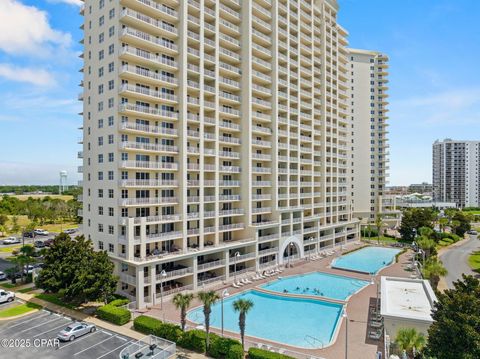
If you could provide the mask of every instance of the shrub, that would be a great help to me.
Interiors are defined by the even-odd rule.
[[[142,315],[135,318],[134,323],[134,329],[142,333],[147,334],[154,334],[157,329],[162,323],[160,320],[148,316]]]
[[[122,325],[127,323],[131,320],[131,315],[130,311],[126,309],[113,306],[114,305],[107,304],[97,309],[96,313],[99,318],[107,321],[117,325]]]
[[[369,236],[373,238],[378,236],[378,232],[377,230],[372,228],[370,231],[370,233],[367,229],[363,229],[361,230],[361,234],[362,238],[364,238],[368,239],[369,237]]]
[[[206,349],[206,333],[201,330],[194,329],[184,333],[177,344],[181,347],[194,351],[201,353],[204,353]]]
[[[283,354],[275,353],[265,350],[251,347],[248,351],[248,355],[250,359],[294,359],[291,357]]]
[[[228,353],[226,354],[225,359],[243,359],[244,355],[244,352],[242,347],[241,344],[235,344],[237,345],[232,345],[229,349]]]
[[[227,338],[223,338],[216,335],[212,335],[210,332],[210,346],[207,354],[213,358],[226,358],[228,353],[233,349],[231,348],[238,345],[242,346],[238,340]]]
[[[130,300],[128,299],[115,299],[110,302],[107,304],[117,307],[122,306],[130,303]]]

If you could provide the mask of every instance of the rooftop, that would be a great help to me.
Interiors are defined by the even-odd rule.
[[[428,281],[419,279],[412,279],[392,277],[387,277],[381,276],[381,315],[388,317],[398,317],[398,318],[432,322],[431,311],[434,303],[437,299]]]

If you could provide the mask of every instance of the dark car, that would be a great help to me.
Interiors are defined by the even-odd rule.
[[[53,244],[54,239],[52,238],[53,239],[48,239],[43,242],[44,246],[49,247]]]
[[[35,238],[35,234],[32,230],[31,232],[24,232],[23,235],[25,238]]]
[[[44,248],[46,246],[44,242],[39,240],[38,240],[34,242],[34,246],[37,248]]]

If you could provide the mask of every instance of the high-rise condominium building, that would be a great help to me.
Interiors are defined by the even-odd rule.
[[[120,279],[119,290],[136,301],[138,307],[157,302],[162,287],[164,295],[221,283],[248,272],[262,271],[287,261],[307,256],[323,247],[344,242],[358,236],[358,221],[353,219],[351,208],[349,158],[351,123],[348,102],[349,75],[346,31],[336,23],[337,3],[333,0],[167,0],[159,2],[148,0],[85,0],[84,14],[83,147],[83,229],[98,250],[106,250],[116,265]]]
[[[447,202],[454,202],[459,207],[478,207],[480,204],[480,179],[479,175],[480,163],[480,141],[459,141],[448,139],[442,141],[435,141],[433,144],[433,197],[434,201]]]
[[[388,131],[387,101],[388,95],[387,91],[388,75],[388,57],[380,52],[364,50],[349,49],[349,69],[351,80],[349,87],[352,126],[351,131],[352,140],[351,165],[352,189],[354,216],[363,219],[363,223],[372,222],[379,213],[387,225],[399,225],[400,212],[395,209],[395,202],[393,197],[385,194],[388,175],[389,147],[387,135]]]

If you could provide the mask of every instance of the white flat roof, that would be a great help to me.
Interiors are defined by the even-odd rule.
[[[381,315],[386,317],[416,320],[426,322],[432,322],[431,311],[434,303],[437,299],[428,281],[419,279],[413,279],[381,276]]]

